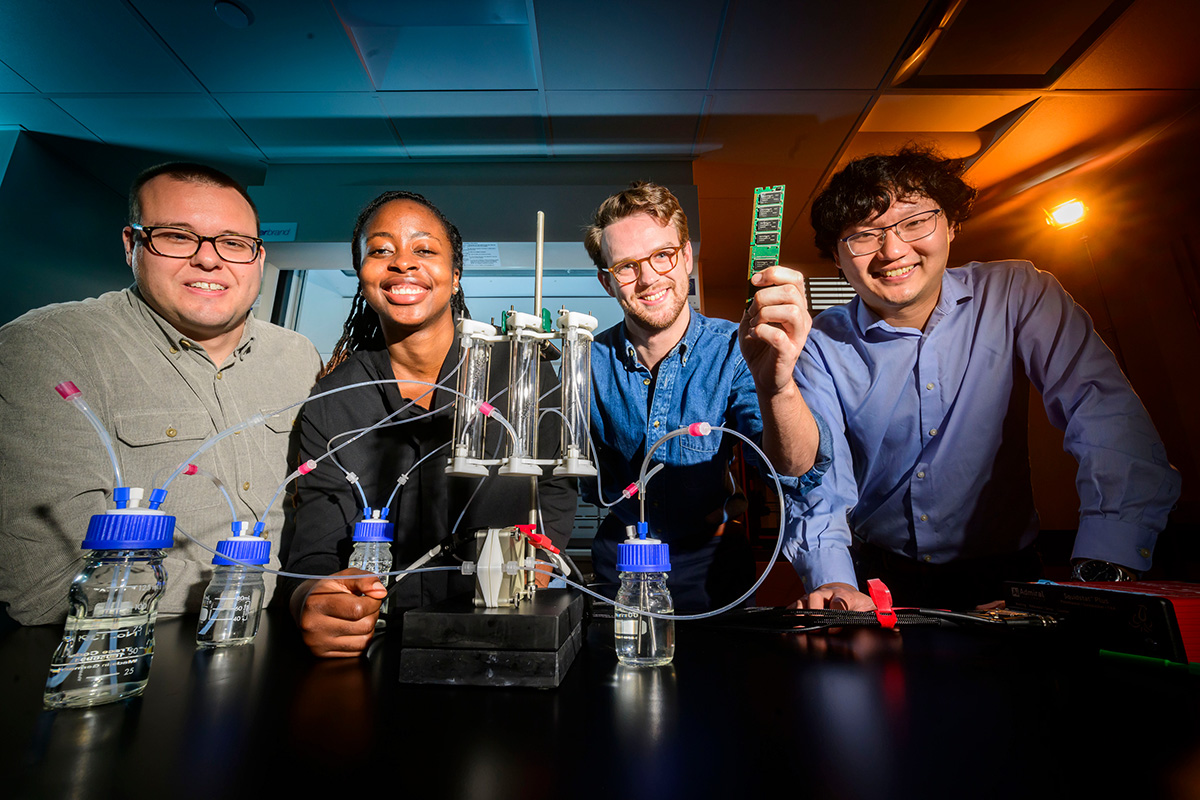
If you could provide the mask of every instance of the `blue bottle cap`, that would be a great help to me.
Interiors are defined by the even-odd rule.
[[[160,511],[143,508],[112,509],[91,517],[86,536],[81,545],[81,549],[100,550],[164,549],[172,547],[175,522],[175,518]]]
[[[237,565],[233,559],[242,564],[255,564],[260,565],[267,564],[269,560],[270,548],[270,542],[260,537],[248,535],[239,535],[218,542],[216,548],[217,553],[212,560],[213,565]]]
[[[655,539],[644,538],[627,540],[618,544],[617,572],[669,572],[670,568],[669,546],[665,543]]]
[[[394,524],[383,519],[365,519],[356,523],[353,535],[353,542],[391,542],[393,537]]]

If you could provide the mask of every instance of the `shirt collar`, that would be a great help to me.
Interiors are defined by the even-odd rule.
[[[689,323],[684,335],[678,343],[670,350],[665,358],[669,358],[677,353],[685,355],[695,347],[707,324],[707,319],[693,309],[689,309]],[[630,340],[624,319],[620,324],[621,340],[624,344],[623,359],[627,367],[636,368],[640,363],[634,346]]]
[[[138,286],[134,284],[128,290],[135,315],[146,329],[148,334],[154,337],[161,347],[171,353],[193,350],[206,353],[203,346],[178,331],[147,303]],[[250,351],[256,332],[256,322],[252,313],[248,313],[239,342],[232,355],[241,361]]]
[[[943,272],[940,296],[923,334],[928,334],[940,319],[948,315],[963,301],[973,297],[972,291],[962,270],[948,268]],[[894,333],[911,333],[911,329],[899,329],[886,322],[863,302],[857,295],[852,302],[856,304],[854,312],[857,325],[860,331],[864,333],[874,328]]]

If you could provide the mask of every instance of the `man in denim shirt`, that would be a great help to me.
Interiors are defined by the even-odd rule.
[[[808,409],[791,375],[810,326],[800,274],[779,266],[756,274],[755,285],[760,289],[739,326],[726,320],[707,318],[691,310],[686,300],[693,261],[686,216],[669,189],[650,183],[637,183],[604,201],[585,235],[585,246],[598,269],[598,279],[624,310],[623,322],[598,335],[592,347],[593,403],[591,423],[600,469],[599,484],[585,480],[580,487],[588,501],[612,506],[593,543],[593,567],[601,582],[616,583],[616,547],[639,517],[638,500],[621,501],[621,490],[637,480],[645,454],[663,435],[697,421],[732,428],[759,442],[781,476],[803,476],[783,479],[788,491],[804,491],[817,483],[829,463],[828,433]],[[677,436],[656,449],[651,460],[668,466],[651,480],[645,503],[650,535],[670,544],[672,568],[668,582],[677,609],[687,612],[723,605],[739,597],[753,582],[756,571],[746,540],[723,534],[723,525],[735,512],[727,467],[736,438],[714,431],[706,437]]]

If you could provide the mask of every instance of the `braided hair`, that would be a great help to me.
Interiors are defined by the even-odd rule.
[[[360,286],[356,290],[350,312],[343,326],[343,334],[338,341],[328,362],[322,370],[319,377],[329,374],[352,353],[360,350],[379,349],[386,346],[378,315],[366,302]],[[441,222],[446,231],[452,250],[451,271],[461,275],[463,264],[462,238],[458,229],[439,209],[423,196],[413,192],[396,190],[382,193],[373,200],[359,213],[351,239],[352,261],[356,274],[360,271],[362,263],[362,248],[361,239],[368,222],[386,204],[395,201],[410,201],[424,206]],[[451,309],[458,316],[470,318],[461,286],[451,297]]]

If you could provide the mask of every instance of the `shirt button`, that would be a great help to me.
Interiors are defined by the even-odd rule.
[[[221,380],[223,376],[223,373],[219,372],[218,372],[216,376],[216,377],[217,380]]]
[[[243,490],[249,491],[250,487],[250,483],[251,482],[247,481],[243,483]]]
[[[179,352],[177,348],[173,346],[169,348],[169,352],[172,354],[176,354]]]
[[[927,563],[929,563],[932,561],[932,557],[930,555],[927,555],[923,556],[923,561]]]
[[[172,427],[168,427],[165,432],[169,438],[174,438],[177,434],[177,430]]]
[[[938,432],[939,431],[935,428],[931,429],[930,428],[929,435],[932,436],[936,436]]]
[[[934,382],[930,382],[926,384],[926,389],[931,391],[934,387]]]
[[[921,521],[924,522],[928,521],[928,515],[926,514],[922,514],[920,518]]]
[[[658,428],[660,423],[658,422],[660,421],[655,420],[653,423],[653,427],[656,428]]]
[[[917,478],[922,479],[925,477],[925,472],[920,470],[917,474]]]
[[[643,381],[644,385],[650,385],[651,381],[650,379],[644,379]]]

